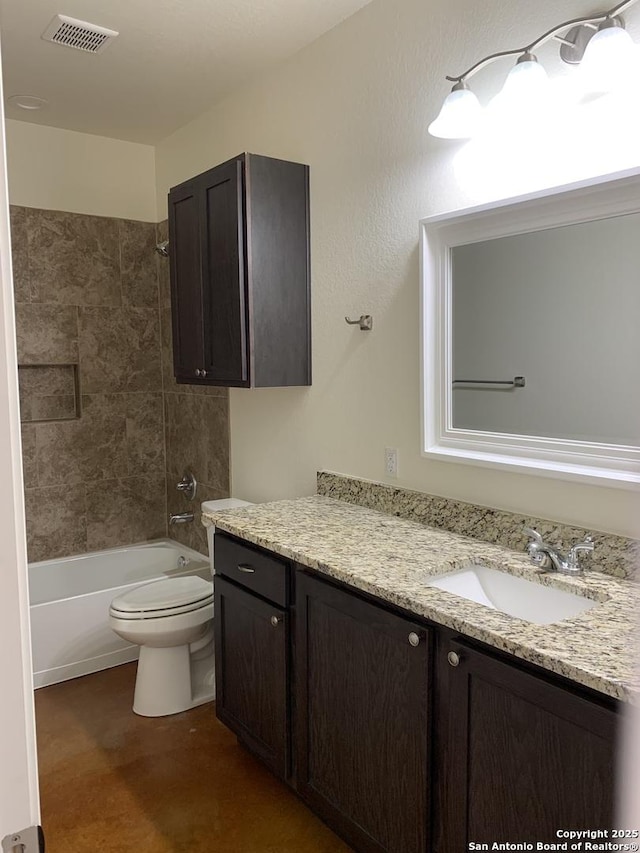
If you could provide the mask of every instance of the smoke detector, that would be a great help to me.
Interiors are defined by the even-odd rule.
[[[96,54],[103,52],[119,34],[118,32],[80,20],[58,14],[53,19],[42,35],[43,39],[65,46]]]

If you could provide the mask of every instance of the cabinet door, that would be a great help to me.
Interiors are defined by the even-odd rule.
[[[359,851],[390,851],[394,853],[423,853],[427,848],[427,784],[429,635],[425,628],[305,574],[298,574],[296,589],[296,706],[298,791],[311,807]]]
[[[436,660],[437,690],[439,696],[436,723],[438,738],[435,788],[437,792],[436,850],[440,853],[459,853],[472,843],[515,842],[559,842],[558,829],[609,829],[613,826],[614,736],[617,715],[607,702],[599,703],[538,676],[457,642],[438,639]]]
[[[249,287],[251,314],[251,382],[256,387],[311,385],[310,270],[309,243],[309,168],[305,165],[248,154],[245,166],[245,181],[247,192],[247,239],[251,249]]]
[[[175,375],[178,381],[192,382],[204,365],[204,330],[202,318],[203,294],[202,290],[201,215],[201,201],[197,185],[193,181],[173,189],[169,195],[170,270],[171,278],[173,351]]]
[[[202,206],[203,282],[204,354],[204,367],[207,379],[233,384],[247,384],[248,374],[244,217],[243,160],[238,159],[224,164],[201,175],[198,180]]]
[[[288,742],[289,720],[288,683],[288,618],[286,612],[216,576],[215,591],[216,715],[282,779],[288,775],[289,751]]]

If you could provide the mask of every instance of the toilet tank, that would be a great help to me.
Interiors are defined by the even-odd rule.
[[[239,499],[231,498],[223,499],[202,502],[201,507],[203,512],[213,513],[225,510],[239,508],[253,505],[252,503]],[[212,574],[216,573],[213,563],[215,526],[211,525],[207,529],[209,557],[210,561]]]

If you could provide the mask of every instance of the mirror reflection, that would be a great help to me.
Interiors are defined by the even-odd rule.
[[[640,367],[640,214],[636,213],[458,246],[451,250],[452,280],[452,328],[453,428],[460,429],[637,446],[640,432],[640,395],[638,391],[638,371]],[[507,383],[522,375],[525,387],[494,383]]]

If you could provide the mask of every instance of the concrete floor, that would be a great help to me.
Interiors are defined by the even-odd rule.
[[[258,761],[237,744],[236,738],[216,719],[211,704],[174,716],[154,719],[138,717],[131,710],[136,664],[129,664],[35,691],[42,813],[48,853],[262,853],[346,853],[350,850],[283,784],[276,780]]]

